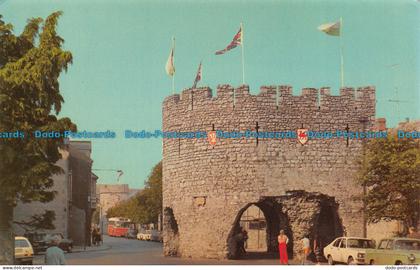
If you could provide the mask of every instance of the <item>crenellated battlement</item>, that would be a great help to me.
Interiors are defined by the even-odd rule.
[[[300,95],[293,95],[293,90],[291,86],[287,85],[283,85],[277,86],[273,85],[260,87],[260,92],[256,95],[250,94],[249,85],[242,85],[236,88],[226,84],[217,86],[216,96],[213,96],[213,91],[208,87],[202,87],[194,89],[191,88],[185,89],[179,94],[172,95],[166,98],[163,103],[164,110],[179,109],[183,108],[176,108],[182,106],[188,107],[193,110],[200,109],[200,106],[216,106],[221,105],[225,106],[230,105],[237,108],[263,105],[266,106],[274,106],[278,109],[285,107],[289,107],[294,105],[314,107],[321,111],[330,110],[346,106],[350,109],[359,110],[364,108],[370,111],[375,108],[375,87],[369,86],[356,88],[350,87],[340,88],[340,95],[331,95],[331,89],[328,87],[321,87],[320,89],[312,88],[303,88]]]
[[[303,143],[298,129],[307,129],[309,134],[325,134],[325,132],[364,131],[371,129],[375,122],[375,88],[371,86],[355,88],[346,87],[339,90],[339,95],[331,95],[331,88],[302,88],[300,95],[294,95],[291,85],[262,85],[258,94],[252,94],[247,84],[236,88],[225,84],[218,86],[215,93],[208,87],[184,90],[179,94],[167,97],[163,103],[162,130],[166,132],[207,133],[208,138],[163,138],[163,163],[162,182],[164,217],[164,254],[207,258],[210,253],[216,258],[225,258],[236,252],[236,246],[232,244],[241,216],[250,204],[261,206],[267,224],[266,237],[267,250],[276,251],[278,231],[283,228],[291,232],[290,237],[297,244],[308,231],[321,232],[326,235],[324,244],[341,235],[342,231],[336,229],[342,227],[351,235],[359,236],[363,230],[363,221],[361,216],[362,203],[356,200],[364,190],[353,178],[358,170],[357,160],[363,152],[363,140],[348,137],[312,138]],[[301,197],[294,197],[289,194],[318,194],[323,198],[328,198],[328,203],[316,203],[317,207],[327,207],[315,213],[311,202]],[[299,134],[298,136],[272,137],[236,137],[236,134],[259,134]],[[320,222],[321,211],[331,214],[329,220]],[[295,254],[301,251],[301,246],[296,244],[293,248]],[[281,201],[270,201],[274,198],[282,198]],[[270,198],[266,206],[261,202]],[[217,134],[228,134],[227,138]]]

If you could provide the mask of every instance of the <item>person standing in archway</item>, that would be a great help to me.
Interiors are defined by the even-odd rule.
[[[278,236],[279,250],[280,260],[280,264],[288,264],[287,243],[288,245],[289,240],[287,236],[285,235],[284,230],[280,230],[280,232]]]
[[[322,250],[322,242],[321,244],[320,239],[318,235],[319,234],[315,234],[313,244],[313,248],[315,256],[315,263],[319,265],[323,257]]]
[[[302,240],[303,251],[302,258],[302,265],[304,265],[305,264],[310,253],[310,242],[308,234],[307,236],[306,234]]]

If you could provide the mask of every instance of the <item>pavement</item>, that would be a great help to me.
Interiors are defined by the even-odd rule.
[[[133,239],[116,238],[105,236],[103,245],[96,247],[86,247],[86,251],[83,247],[75,247],[73,253],[65,253],[66,262],[70,265],[279,265],[279,260],[275,254],[259,253],[250,253],[244,258],[240,260],[227,260],[205,259],[194,259],[174,257],[164,257],[162,251],[162,243],[146,241],[142,241]],[[40,254],[35,257],[34,264],[44,264],[44,255]],[[289,264],[298,264],[300,263],[292,259]]]
[[[101,244],[103,245],[95,246],[73,246],[72,252],[70,253],[65,252],[65,257],[69,256],[68,254],[74,253],[78,253],[85,252],[83,253],[95,252],[106,251],[112,248],[110,247],[112,246],[105,244]],[[41,252],[40,254],[36,255],[35,256],[33,263],[33,264],[40,265],[44,264],[45,262],[45,252]]]

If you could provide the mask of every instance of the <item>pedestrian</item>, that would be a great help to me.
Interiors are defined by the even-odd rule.
[[[97,232],[96,238],[97,244],[98,246],[103,244],[102,237],[100,229],[98,229]]]
[[[302,260],[302,265],[304,265],[306,263],[308,255],[309,255],[310,251],[310,241],[308,237],[310,237],[307,235],[306,234],[302,240],[303,249]]]
[[[323,255],[321,250],[322,250],[320,241],[318,235],[316,234],[314,238],[313,247],[315,258],[316,263],[319,265],[322,259]]]
[[[51,246],[46,250],[45,259],[45,263],[48,265],[64,265],[66,264],[63,250],[58,247],[59,243],[59,238],[55,236],[52,240],[51,242]]]
[[[414,227],[409,227],[408,233],[407,237],[409,238],[420,239],[420,233],[418,233]]]
[[[246,254],[246,251],[245,246],[248,239],[248,232],[245,230],[243,230],[242,235],[243,233],[243,237],[242,248],[243,254]]]
[[[92,230],[91,235],[92,239],[92,243],[95,247],[97,244],[97,231],[96,227],[93,227]]]
[[[279,251],[280,259],[280,264],[288,264],[287,243],[288,245],[289,240],[287,236],[285,234],[284,230],[280,230],[280,232],[278,236]]]
[[[241,227],[239,227],[239,231],[237,235],[235,237],[237,243],[238,249],[238,253],[237,257],[239,258],[246,253],[245,247],[244,247],[246,239],[245,240],[245,236],[247,239],[247,235],[245,234],[245,230]]]

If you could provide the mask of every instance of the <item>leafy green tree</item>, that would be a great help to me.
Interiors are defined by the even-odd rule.
[[[0,264],[13,263],[14,243],[11,227],[13,216],[13,208],[18,201],[27,202],[35,201],[46,202],[53,200],[54,194],[50,189],[53,185],[52,175],[62,172],[60,167],[54,165],[61,157],[57,148],[63,143],[61,139],[36,139],[33,135],[34,130],[51,131],[77,130],[69,118],[57,118],[64,100],[59,90],[59,75],[68,68],[72,61],[71,53],[62,49],[63,39],[56,33],[56,25],[61,12],[56,12],[47,17],[45,21],[40,18],[33,18],[28,21],[26,26],[20,35],[14,35],[12,25],[4,22],[0,15],[0,132],[13,132],[18,131],[24,134],[24,138],[0,138],[0,242]],[[43,215],[52,217],[49,213]]]
[[[387,138],[371,140],[366,144],[365,154],[361,161],[361,167],[359,179],[362,184],[366,186],[367,192],[365,199],[365,212],[369,223],[376,223],[382,220],[390,221],[391,220],[402,221],[406,229],[410,226],[416,227],[420,219],[420,140],[412,139],[399,139],[395,132],[390,132]]]
[[[39,229],[49,229],[51,230],[56,228],[52,222],[55,220],[55,212],[53,211],[47,210],[42,214],[37,214],[32,216],[29,220],[15,221],[13,222],[16,224],[21,227],[26,231],[24,232],[34,232],[38,230]]]
[[[134,222],[144,224],[154,223],[156,224],[162,209],[162,162],[159,162],[153,169],[146,182],[144,189],[131,198],[118,204],[107,211],[107,217],[123,217],[130,218]]]

